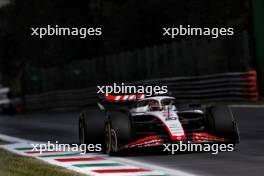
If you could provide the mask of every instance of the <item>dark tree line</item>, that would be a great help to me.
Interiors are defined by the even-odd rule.
[[[48,0],[43,1],[29,0],[12,0],[10,4],[0,9],[0,68],[7,79],[11,78],[28,63],[42,67],[46,67],[55,66],[68,63],[73,60],[90,59],[127,50],[132,50],[148,46],[164,43],[169,41],[162,38],[162,27],[184,24],[203,25],[221,25],[229,22],[235,25],[243,26],[247,23],[241,19],[246,15],[247,5],[247,0],[242,1],[238,0],[231,1],[227,0],[220,1],[200,0],[188,0],[184,1],[166,0],[102,0],[70,1]],[[29,27],[41,27],[49,24],[52,25],[56,24],[67,27],[103,27],[103,34],[102,38],[96,39],[91,38],[87,39],[82,39],[67,37],[50,37],[42,39],[34,38],[30,36],[31,31]]]

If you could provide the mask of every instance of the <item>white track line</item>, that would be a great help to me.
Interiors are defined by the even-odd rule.
[[[35,141],[33,141],[20,138],[10,136],[2,134],[0,134],[0,140],[12,143],[38,143]]]
[[[183,171],[171,169],[169,168],[167,168],[160,166],[152,164],[149,164],[138,161],[136,161],[124,158],[112,157],[111,156],[111,160],[120,162],[141,167],[152,170],[158,170],[162,172],[164,172],[170,175],[179,176],[199,176],[196,174],[194,174]]]

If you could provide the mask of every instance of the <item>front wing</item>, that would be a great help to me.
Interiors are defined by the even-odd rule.
[[[129,143],[125,145],[121,146],[120,150],[125,149],[140,148],[144,148],[151,147],[160,146],[168,142],[158,135],[154,135],[146,137]],[[190,142],[193,143],[230,143],[233,141],[219,137],[209,134],[205,132],[193,132],[192,135]],[[171,141],[168,143],[176,143],[180,142],[179,140],[174,140],[176,141]],[[186,140],[181,141],[183,142],[187,142],[189,141]]]

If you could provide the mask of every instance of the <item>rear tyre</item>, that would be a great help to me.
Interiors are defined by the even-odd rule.
[[[86,145],[92,144],[96,145],[100,144],[103,149],[104,147],[104,127],[106,116],[105,112],[98,110],[85,110],[87,111],[83,111],[80,115],[79,122],[79,140],[81,144],[88,144]]]
[[[124,112],[115,111],[111,113],[109,119],[106,121],[105,126],[105,133],[106,153],[110,155],[115,155],[120,154],[120,149],[122,149],[122,145],[123,146],[129,143],[132,139],[132,129],[130,115],[131,114]]]
[[[209,132],[209,133],[214,134],[219,137],[222,137],[229,140],[236,141],[238,140],[238,131],[235,120],[234,121],[233,115],[229,107],[224,105],[219,105],[215,106],[212,106],[207,109],[207,128]]]

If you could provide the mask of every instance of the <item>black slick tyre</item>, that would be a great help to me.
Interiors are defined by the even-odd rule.
[[[80,114],[79,123],[79,138],[80,144],[85,144],[87,145],[92,144],[96,145],[100,144],[103,149],[104,145],[104,127],[106,116],[105,112],[104,111],[96,110],[85,110]]]
[[[208,132],[215,135],[219,137],[222,137],[226,139],[234,141],[234,140],[238,140],[238,130],[232,113],[229,107],[224,105],[215,105],[217,106],[212,106],[207,109],[207,126]]]

